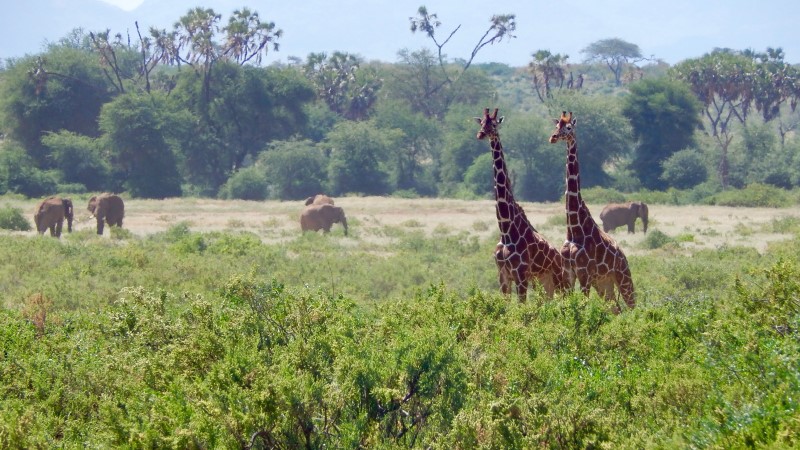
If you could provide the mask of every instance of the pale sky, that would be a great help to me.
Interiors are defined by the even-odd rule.
[[[116,6],[122,9],[127,11],[131,11],[143,3],[144,0],[100,0],[106,3]]]
[[[675,64],[685,59],[700,57],[717,47],[763,51],[768,47],[782,47],[788,63],[800,64],[800,0],[573,0],[557,2],[536,0],[298,0],[99,0],[123,9],[116,16],[100,6],[97,14],[82,10],[77,19],[66,14],[73,0],[30,0],[49,6],[52,13],[46,16],[22,8],[30,2],[9,2],[0,18],[0,59],[40,51],[42,43],[56,41],[78,26],[91,31],[106,29],[135,36],[134,20],[143,26],[169,29],[189,9],[199,6],[212,9],[223,15],[223,24],[234,10],[246,5],[265,21],[273,21],[283,32],[278,52],[271,51],[263,62],[284,61],[291,56],[304,59],[311,53],[341,51],[362,56],[365,60],[398,61],[397,52],[403,49],[435,48],[430,40],[421,33],[411,34],[408,21],[422,4],[432,13],[437,13],[442,24],[436,35],[442,40],[457,27],[462,26],[444,48],[447,57],[468,59],[470,53],[489,26],[492,14],[516,14],[516,37],[481,49],[474,63],[497,62],[526,67],[537,50],[569,55],[569,62],[576,63],[585,59],[580,50],[601,39],[618,38],[637,45],[645,57],[653,57]]]

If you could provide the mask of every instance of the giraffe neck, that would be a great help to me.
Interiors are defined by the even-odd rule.
[[[514,199],[508,175],[508,171],[505,161],[502,146],[498,137],[493,137],[491,141],[492,154],[493,158],[493,170],[495,185],[496,209],[496,213],[502,241],[505,244],[517,243],[522,235],[531,231],[535,231],[527,219],[524,212]]]
[[[580,174],[577,153],[577,142],[574,136],[567,136],[567,142],[566,186],[567,184],[566,199],[567,225],[567,238],[570,240],[575,237],[585,236],[594,232],[597,227],[592,218],[585,204],[582,199],[580,188]]]

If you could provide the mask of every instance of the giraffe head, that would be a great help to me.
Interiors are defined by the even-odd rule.
[[[559,119],[553,119],[556,126],[555,132],[552,135],[549,140],[550,143],[555,143],[561,140],[565,140],[566,139],[574,134],[574,128],[576,123],[576,119],[574,119],[571,111],[568,113],[564,111]]]
[[[488,136],[491,138],[497,137],[499,125],[503,122],[505,116],[497,117],[499,108],[495,108],[491,116],[489,112],[489,108],[485,108],[484,113],[484,117],[475,117],[475,119],[481,126],[481,128],[477,134],[477,139],[482,140]]]

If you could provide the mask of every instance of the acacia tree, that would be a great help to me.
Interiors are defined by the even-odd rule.
[[[436,13],[429,13],[425,6],[420,6],[415,17],[410,18],[412,34],[419,31],[428,36],[437,48],[437,55],[433,56],[428,52],[412,53],[404,50],[399,54],[405,63],[409,65],[420,63],[415,69],[426,81],[420,85],[425,89],[417,94],[421,99],[437,98],[446,106],[452,104],[455,98],[464,94],[456,87],[467,72],[477,54],[487,45],[515,37],[512,33],[516,30],[515,14],[493,15],[490,20],[490,25],[473,48],[468,58],[461,59],[456,62],[449,60],[444,52],[445,46],[460,28],[460,24],[454,29],[442,40],[435,32],[442,24]],[[436,108],[417,109],[430,117],[442,118],[446,109]]]
[[[754,52],[750,50],[744,50],[743,55],[751,57],[755,63],[753,75],[753,98],[755,106],[767,123],[777,118],[779,122],[778,128],[781,138],[781,145],[785,144],[786,134],[797,127],[797,122],[784,122],[781,116],[781,108],[784,104],[788,103],[792,112],[796,110],[800,96],[800,69],[785,62],[783,49],[779,48],[767,48],[766,52]]]
[[[624,68],[630,64],[634,64],[645,59],[642,55],[638,45],[630,43],[618,38],[601,39],[591,44],[580,51],[586,55],[585,62],[589,63],[600,62],[605,63],[609,70],[613,73],[616,86],[622,85],[622,76]]]
[[[335,52],[329,57],[324,53],[311,53],[308,57],[303,71],[307,77],[315,86],[318,97],[324,101],[330,109],[348,120],[362,120],[367,119],[377,98],[377,93],[382,85],[382,81],[374,68],[364,65],[362,58],[351,54],[340,52]]]
[[[555,88],[562,89],[566,80],[568,55],[553,54],[547,50],[539,50],[532,55],[534,60],[530,62],[528,68],[532,76],[533,87],[540,101],[544,102],[548,99],[552,99],[552,90]]]
[[[211,100],[212,69],[217,62],[222,61],[236,62],[241,65],[251,62],[258,65],[271,47],[276,52],[280,46],[277,41],[282,35],[282,30],[276,28],[274,22],[262,22],[257,12],[244,8],[234,11],[226,26],[219,26],[222,16],[211,10],[198,7],[191,10],[176,23],[172,32],[164,30],[151,29],[151,39],[148,44],[155,43],[158,53],[162,55],[161,59],[178,65],[185,64],[191,67],[201,75],[204,95],[207,101]]]
[[[754,71],[752,59],[737,52],[718,49],[700,58],[685,60],[672,68],[671,76],[687,83],[704,107],[704,113],[712,135],[720,147],[720,156],[718,172],[723,188],[727,187],[730,168],[729,155],[729,148],[734,136],[730,124],[737,122],[745,124],[753,98],[752,75]]]

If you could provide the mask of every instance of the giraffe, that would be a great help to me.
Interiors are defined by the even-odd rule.
[[[552,297],[556,290],[563,292],[572,287],[567,284],[562,258],[559,252],[542,237],[529,222],[522,207],[514,200],[499,134],[498,128],[504,117],[497,118],[498,108],[490,116],[489,108],[485,108],[483,117],[475,117],[481,127],[476,138],[482,140],[488,136],[493,157],[493,172],[495,185],[496,213],[501,236],[495,250],[495,258],[501,290],[505,294],[510,294],[512,282],[516,286],[519,302],[525,302],[527,294],[528,283],[534,279],[541,283],[548,297]]]
[[[559,119],[554,119],[556,127],[554,134],[550,137],[549,142],[566,141],[567,150],[566,175],[566,191],[567,239],[560,250],[569,276],[572,280],[577,279],[584,294],[588,296],[591,286],[595,288],[601,296],[614,303],[614,312],[619,314],[619,307],[616,302],[615,287],[619,290],[621,296],[629,308],[635,307],[635,293],[628,261],[618,244],[607,234],[598,227],[582,198],[580,190],[580,179],[575,132],[576,121],[571,112],[564,111]]]

